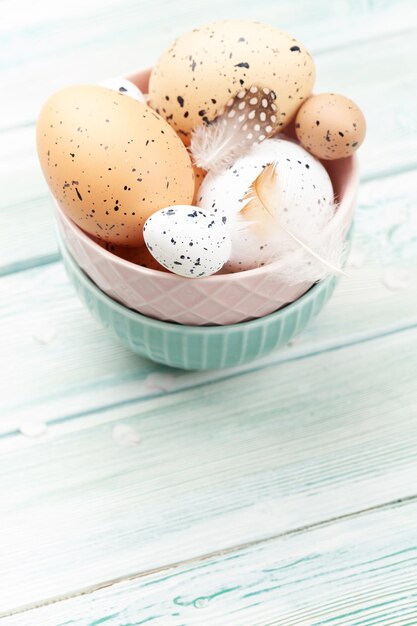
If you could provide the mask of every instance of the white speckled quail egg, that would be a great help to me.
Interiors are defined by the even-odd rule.
[[[208,173],[200,188],[198,204],[204,210],[227,216],[232,238],[232,254],[224,269],[231,272],[255,268],[278,259],[294,248],[294,243],[278,225],[264,232],[262,236],[239,216],[239,212],[246,205],[244,198],[251,184],[268,164],[275,163],[283,198],[282,218],[286,226],[298,237],[304,237],[307,243],[313,233],[318,233],[331,218],[334,213],[333,190],[331,180],[324,166],[313,156],[296,143],[281,139],[270,139],[254,147],[249,154],[241,158],[221,174]]]
[[[213,214],[189,205],[181,205],[168,207],[160,210],[147,219],[144,228],[144,237],[146,245],[154,258],[163,266],[173,272],[184,277],[195,278],[212,275],[221,269],[228,259],[231,252],[231,238],[226,225],[227,221],[226,216]]]
[[[130,81],[123,77],[115,77],[104,80],[100,84],[100,86],[106,87],[115,91],[123,95],[129,96],[142,103],[146,103],[146,99],[144,95],[137,86]]]

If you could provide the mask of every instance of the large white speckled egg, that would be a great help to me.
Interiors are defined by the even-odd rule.
[[[196,278],[211,275],[220,270],[228,259],[231,251],[231,238],[226,225],[227,217],[200,210],[193,206],[184,205],[168,207],[153,214],[146,222],[144,228],[145,243],[153,257],[164,267],[174,273],[191,278]]]
[[[267,231],[262,234],[238,215],[246,203],[245,197],[252,183],[267,165],[275,163],[282,195],[282,214],[280,218],[291,231],[300,238],[304,237],[306,243],[326,225],[334,214],[333,190],[331,180],[324,166],[313,156],[296,143],[282,139],[270,139],[254,147],[249,154],[235,162],[231,167],[219,174],[208,173],[200,188],[198,204],[202,209],[221,215],[226,215],[232,238],[232,251],[231,256],[224,269],[231,272],[255,268],[269,262],[272,258],[277,261],[294,248],[294,242],[276,222],[272,222]]]
[[[232,20],[213,23],[196,28],[178,38],[169,49],[165,51],[153,68],[149,84],[149,104],[172,125],[187,144],[192,129],[204,122],[208,123],[217,117],[231,96],[235,96],[242,88],[256,85],[273,90],[277,97],[276,102],[280,117],[280,128],[284,128],[295,114],[300,105],[311,93],[315,77],[315,68],[311,56],[304,46],[290,35],[269,25],[247,21]]]

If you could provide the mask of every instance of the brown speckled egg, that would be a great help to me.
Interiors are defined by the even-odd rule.
[[[102,87],[85,85],[65,88],[51,96],[44,106],[38,118],[37,129],[38,154],[46,181],[62,209],[78,226],[88,233],[108,242],[136,247],[143,243],[143,224],[152,213],[167,206],[191,202],[194,192],[194,174],[190,158],[182,142],[170,126],[148,106],[129,97]]]
[[[202,123],[208,123],[216,118],[231,96],[235,96],[242,88],[256,85],[269,88],[276,92],[281,128],[285,126],[295,114],[300,105],[310,94],[314,83],[315,73],[313,60],[303,45],[286,33],[268,25],[246,21],[224,21],[203,26],[179,37],[169,49],[160,57],[151,74],[149,86],[149,104],[168,121],[181,136],[186,144],[189,142],[191,130]]]
[[[364,140],[366,132],[366,123],[363,113],[355,103],[346,97],[336,94],[329,93],[311,96],[301,107],[296,118],[295,129],[298,140],[304,148],[320,159],[331,160],[350,156],[357,150]]]

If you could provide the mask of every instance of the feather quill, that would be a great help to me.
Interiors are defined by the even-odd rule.
[[[277,227],[284,231],[299,247],[283,256],[281,264],[275,269],[281,278],[285,277],[287,282],[295,283],[301,280],[318,280],[331,273],[346,274],[340,267],[344,246],[344,224],[337,212],[322,231],[313,237],[315,249],[295,235],[286,225],[283,218],[283,195],[277,172],[276,163],[269,163],[253,182],[244,198],[247,202],[240,212],[240,216],[249,221],[248,226],[260,233]],[[311,256],[317,261],[320,267],[311,263]],[[273,263],[276,259],[272,256],[268,261]],[[271,217],[275,224],[271,225]]]
[[[228,101],[222,113],[212,122],[207,125],[200,125],[193,131],[190,148],[194,163],[199,167],[208,171],[218,173],[230,166],[235,161],[246,154],[254,144],[259,143],[276,132],[280,126],[276,102],[276,94],[269,88],[254,85],[238,92],[236,96]]]

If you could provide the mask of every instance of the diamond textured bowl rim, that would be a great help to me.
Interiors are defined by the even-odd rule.
[[[97,292],[97,296],[103,301],[116,310],[136,321],[146,321],[146,324],[154,328],[165,328],[168,326],[174,329],[180,329],[195,335],[217,335],[234,329],[261,326],[265,319],[271,320],[286,316],[290,313],[289,308],[293,312],[298,308],[302,307],[305,303],[326,289],[328,283],[337,277],[332,276],[316,283],[295,301],[290,303],[278,310],[264,316],[250,320],[224,325],[201,326],[182,324],[174,322],[161,320],[147,316],[137,311],[126,306],[112,298],[96,285],[92,279],[80,268],[71,254],[67,249],[60,235],[58,235],[59,240],[58,245],[61,255],[73,265],[80,272],[80,277],[84,283]]]
[[[78,237],[88,245],[95,249],[97,253],[112,262],[123,267],[134,268],[137,273],[147,275],[150,277],[156,277],[161,275],[161,271],[142,266],[118,256],[98,244],[72,220],[69,218],[59,206],[54,196],[52,196],[55,209],[59,212],[61,218],[71,226],[77,233]],[[282,264],[281,259],[272,263],[255,268],[232,273],[218,274],[192,279],[188,278],[169,272],[164,272],[164,275],[173,281],[198,280],[200,284],[206,283],[215,284],[215,282],[222,282],[226,280],[231,282],[240,280],[244,277],[260,276],[269,271],[273,272],[274,268],[278,268]],[[359,175],[357,158],[355,154],[350,158],[351,166],[350,180],[347,191],[343,196],[343,205],[347,207],[354,207]],[[340,159],[339,161],[347,161],[347,159]]]
[[[322,309],[330,298],[338,279],[334,276],[314,285],[310,290],[293,303],[275,312],[258,319],[229,325],[204,327],[192,326],[157,320],[132,310],[114,300],[100,289],[77,264],[67,249],[63,240],[59,237],[59,246],[67,273],[79,296],[94,317],[118,339],[121,343],[134,352],[152,360],[168,366],[188,370],[203,370],[236,367],[260,358],[285,345],[307,325]]]
[[[313,285],[308,282],[291,286],[273,280],[273,264],[232,274],[222,274],[201,278],[191,279],[143,267],[119,257],[98,244],[65,215],[55,202],[57,224],[66,245],[79,265],[102,291],[125,306],[141,313],[147,317],[189,325],[203,326],[212,325],[228,325],[263,317],[295,301]],[[358,181],[358,171],[356,159],[344,159],[332,166],[332,181],[341,201],[339,209],[344,211],[346,233],[349,228],[353,218]]]

